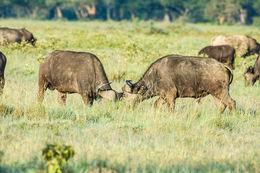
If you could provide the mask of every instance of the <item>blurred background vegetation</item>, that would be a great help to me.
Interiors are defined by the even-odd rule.
[[[0,17],[5,18],[26,18],[47,20],[52,19],[77,20],[89,20],[93,19],[106,20],[113,20],[117,21],[124,20],[147,20],[170,21],[180,20],[186,22],[210,22],[223,24],[224,23],[230,23],[251,24],[260,25],[260,4],[260,0],[142,0],[66,0],[0,0]]]

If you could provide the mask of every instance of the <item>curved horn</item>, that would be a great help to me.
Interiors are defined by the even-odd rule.
[[[106,85],[109,85],[113,82],[109,82],[104,84],[99,84],[96,88],[96,92],[98,92],[102,87]]]
[[[131,87],[133,87],[133,83],[132,85],[131,80],[126,80],[126,84],[130,86]]]

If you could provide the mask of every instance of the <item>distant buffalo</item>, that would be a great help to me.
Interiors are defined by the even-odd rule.
[[[65,104],[67,95],[67,93],[79,93],[81,96],[85,104],[93,105],[93,100],[100,96],[105,99],[112,100],[116,100],[120,98],[120,95],[116,91],[112,89],[106,75],[102,64],[100,60],[94,55],[90,53],[84,52],[78,52],[57,50],[47,56],[44,60],[40,65],[39,72],[39,79],[38,83],[39,87],[38,96],[38,101],[42,102],[44,97],[44,93],[47,88],[51,90],[58,90],[59,94],[58,99],[61,104]]]
[[[5,83],[4,72],[6,64],[6,60],[7,61],[5,56],[0,50],[0,94],[2,94]]]
[[[221,113],[225,110],[227,105],[231,111],[235,111],[235,101],[229,96],[229,87],[232,81],[233,77],[232,73],[229,67],[211,58],[196,57],[190,56],[172,55],[168,55],[157,60],[153,63],[150,66],[138,82],[133,84],[128,79],[122,90],[125,98],[131,97],[135,95],[134,103],[157,96],[159,96],[155,103],[155,107],[162,103],[166,103],[171,110],[174,110],[175,100],[177,98],[189,97],[196,98],[200,98],[210,94],[214,97]]]
[[[255,39],[245,35],[232,35],[228,36],[222,35],[220,35],[212,39],[211,44],[212,46],[225,45],[229,45],[236,49],[237,49],[241,52],[246,52],[241,56],[244,57],[249,56],[255,54],[259,54],[260,50],[260,46],[259,44]]]
[[[220,62],[225,63],[227,63],[230,68],[235,69],[234,65],[235,53],[235,49],[232,47],[228,45],[222,45],[220,46],[209,46],[205,47],[199,51],[198,55],[203,55],[201,54],[208,55],[209,58],[213,58]]]
[[[260,84],[260,57],[259,55],[254,65],[254,67],[250,66],[247,68],[245,67],[244,75],[245,83],[246,86],[251,85],[251,86],[254,85],[254,84],[258,79]]]
[[[14,29],[5,27],[1,27],[0,30],[0,42],[1,44],[5,42],[10,43],[22,43],[20,42],[25,41],[32,44],[33,46],[34,44],[35,46],[36,40],[33,35],[33,34],[24,28],[20,29]]]

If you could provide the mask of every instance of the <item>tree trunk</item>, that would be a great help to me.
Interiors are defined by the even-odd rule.
[[[111,20],[111,8],[108,6],[106,10],[106,14],[107,20]]]
[[[219,22],[220,23],[218,24],[223,25],[225,21],[225,17],[224,16],[220,16],[219,18],[218,16]]]
[[[241,24],[246,24],[247,22],[247,10],[243,9],[240,9],[240,20]]]
[[[75,13],[77,17],[78,20],[79,18],[80,20],[81,16],[78,10],[74,10]]]
[[[88,17],[88,12],[86,8],[82,7],[81,8],[80,10],[79,10],[81,18],[85,18]]]
[[[63,17],[62,12],[60,8],[60,7],[57,6],[56,8],[56,12],[57,18],[62,18]]]
[[[84,6],[84,7],[87,11],[89,15],[94,16],[96,15],[96,7],[93,3],[91,7],[87,5]]]
[[[32,17],[34,20],[37,16],[37,12],[38,14],[39,7],[35,7],[34,11],[33,9]]]
[[[166,12],[165,12],[163,21],[166,22],[170,22],[170,17],[168,13]]]

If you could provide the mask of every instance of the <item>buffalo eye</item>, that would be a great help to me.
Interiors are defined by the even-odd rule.
[[[251,65],[248,69],[248,73],[249,72],[253,74],[254,73],[254,69]]]

